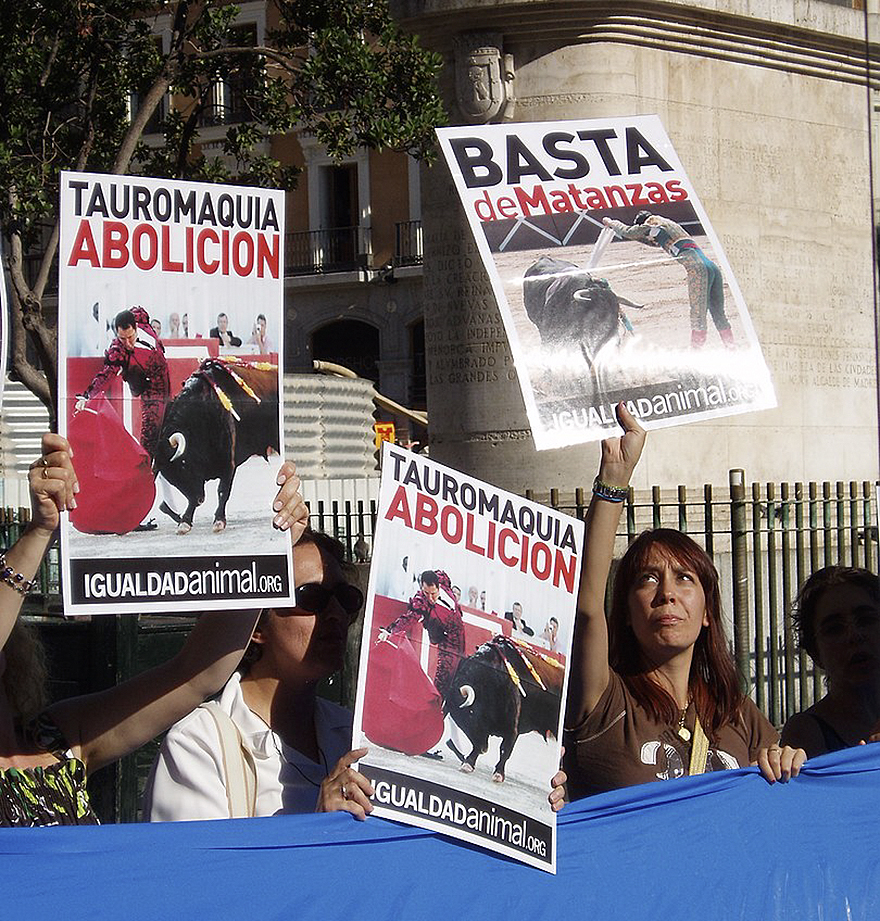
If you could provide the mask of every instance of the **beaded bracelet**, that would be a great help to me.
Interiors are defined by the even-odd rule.
[[[597,498],[616,503],[621,503],[625,501],[629,493],[629,487],[619,487],[604,483],[597,476],[594,481],[592,491]]]
[[[23,595],[27,594],[35,587],[36,581],[26,579],[21,573],[17,572],[11,567],[7,565],[6,560],[5,553],[0,553],[0,581],[5,583],[18,592]]]

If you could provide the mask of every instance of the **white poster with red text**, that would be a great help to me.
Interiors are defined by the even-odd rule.
[[[598,440],[618,430],[613,407],[622,399],[648,430],[776,406],[772,382],[745,303],[715,231],[661,123],[655,115],[590,120],[452,127],[436,131],[497,300],[511,347],[536,447],[540,450]]]
[[[59,429],[70,440],[81,491],[62,527],[62,558],[65,611],[69,614],[185,612],[216,608],[251,608],[290,600],[293,590],[290,536],[273,527],[273,502],[283,443],[282,412],[284,193],[279,191],[132,176],[62,173],[59,312]]]
[[[563,714],[583,539],[582,521],[494,487],[394,445],[385,442],[374,545],[364,623],[352,748],[369,748],[358,769],[373,783],[375,814],[449,834],[554,873],[556,861],[556,820],[548,801],[551,779],[559,768]]]

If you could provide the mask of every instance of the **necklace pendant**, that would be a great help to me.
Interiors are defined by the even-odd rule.
[[[692,734],[690,730],[683,725],[681,725],[677,731],[678,736],[684,741],[688,743],[691,739]]]

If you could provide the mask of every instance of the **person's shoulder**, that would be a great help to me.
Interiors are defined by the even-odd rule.
[[[814,707],[810,707],[809,709],[796,713],[789,717],[784,726],[781,735],[782,744],[798,748],[803,748],[810,757],[826,752],[827,748],[821,724],[813,713]]]
[[[126,357],[127,351],[124,346],[118,338],[114,338],[109,345],[105,353],[105,358],[111,361],[114,361]]]
[[[740,706],[740,711],[742,722],[748,726],[772,727],[769,720],[750,697],[744,696],[743,700]]]
[[[177,738],[185,736],[203,736],[207,734],[217,735],[216,722],[210,711],[209,707],[217,707],[235,721],[235,711],[239,705],[244,706],[243,698],[240,686],[240,677],[238,673],[234,673],[219,694],[215,697],[205,701],[175,723],[168,731],[166,738]]]
[[[353,723],[353,714],[351,710],[341,705],[323,698],[319,697],[316,700],[316,708],[319,712],[323,721],[332,728],[350,728]]]
[[[189,736],[203,736],[209,732],[214,724],[213,718],[204,704],[199,706],[172,725],[166,734],[166,741]]]
[[[571,734],[575,741],[584,741],[598,731],[604,732],[612,723],[616,723],[630,710],[634,709],[635,702],[625,683],[619,674],[609,668],[608,683],[591,711],[576,725],[565,725],[565,730]]]

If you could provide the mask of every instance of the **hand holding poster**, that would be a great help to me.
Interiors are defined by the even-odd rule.
[[[71,441],[81,488],[76,507],[63,525],[62,558],[67,613],[133,612],[254,607],[291,598],[292,570],[289,535],[272,527],[272,505],[281,458],[281,376],[277,354],[265,351],[282,335],[284,204],[282,192],[139,177],[62,173],[59,322],[59,428]],[[230,330],[255,327],[263,334],[246,347]]]
[[[370,748],[359,769],[373,783],[375,814],[447,833],[555,872],[555,816],[549,804],[550,781],[558,769],[567,672],[579,578],[583,522],[496,488],[385,442],[376,532],[364,626],[352,748]]]
[[[536,446],[539,450],[601,439],[616,427],[614,407],[621,399],[648,429],[773,407],[776,403],[772,384],[743,299],[712,226],[657,116],[567,122],[473,126],[438,129],[438,136],[499,305],[513,354]]]

